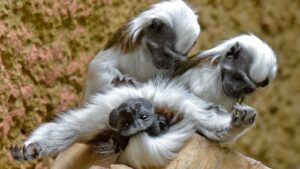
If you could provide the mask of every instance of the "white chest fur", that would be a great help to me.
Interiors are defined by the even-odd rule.
[[[121,57],[119,57],[118,65],[120,69],[120,70],[123,74],[127,74],[131,76],[131,77],[135,77],[138,81],[143,82],[144,82],[160,72],[163,70],[159,70],[153,65],[151,57],[146,51],[141,48],[139,48],[129,54],[126,54]]]

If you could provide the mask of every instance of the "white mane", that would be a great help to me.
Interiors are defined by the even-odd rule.
[[[251,64],[251,66],[249,74],[252,80],[256,82],[261,82],[266,79],[268,78],[269,82],[273,80],[276,74],[277,70],[277,60],[275,54],[269,45],[264,42],[254,35],[252,34],[244,34],[235,37],[231,39],[227,40],[224,41],[215,47],[211,49],[209,49],[201,53],[198,57],[212,57],[213,59],[214,60],[220,58],[218,59],[223,59],[232,46],[238,42],[243,50],[245,50],[250,54],[253,59],[253,64]]]
[[[198,37],[200,33],[200,26],[197,20],[198,16],[195,13],[184,1],[180,0],[168,0],[170,1],[165,1],[154,5],[148,10],[142,13],[134,19],[129,23],[129,34],[133,41],[134,42],[137,38],[143,29],[151,24],[152,19],[159,19],[169,26],[174,29],[177,39],[175,46],[176,50],[181,52],[186,53],[191,49],[194,43]]]

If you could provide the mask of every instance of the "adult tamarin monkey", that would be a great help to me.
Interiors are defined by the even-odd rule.
[[[277,68],[277,60],[274,52],[269,45],[264,42],[254,35],[252,34],[243,34],[224,41],[216,46],[201,53],[194,58],[193,57],[191,62],[194,67],[189,69],[181,75],[175,78],[175,81],[185,86],[191,92],[198,97],[209,102],[224,106],[228,110],[232,110],[232,108],[246,96],[248,96],[254,92],[259,88],[267,86],[276,76]],[[222,135],[216,136],[218,135],[207,136],[211,139],[220,142],[226,142],[234,140],[240,136],[245,130],[235,130],[234,134],[223,137]],[[208,59],[208,61],[203,61],[199,63],[199,60],[203,60],[203,58]]]
[[[170,0],[158,3],[154,5],[149,9],[143,12],[120,29],[107,44],[105,48],[93,59],[89,65],[85,91],[84,100],[86,101],[91,94],[99,90],[113,86],[117,86],[121,82],[126,82],[133,83],[135,80],[139,82],[144,82],[160,73],[172,73],[174,70],[178,62],[186,59],[186,56],[196,42],[200,32],[200,27],[197,20],[198,17],[192,9],[182,0]]]
[[[217,65],[205,64],[187,71],[181,78],[180,82],[187,85],[193,80],[186,78],[193,74],[193,70],[197,78],[204,77],[206,84],[199,80],[197,84],[189,85],[186,88],[176,80],[170,81],[163,79],[157,78],[139,87],[127,86],[123,86],[111,89],[104,93],[100,93],[94,96],[89,103],[82,108],[68,111],[64,114],[60,114],[58,120],[54,122],[44,124],[37,129],[33,133],[25,143],[22,151],[17,147],[11,148],[15,158],[23,160],[46,156],[60,151],[66,148],[76,141],[88,141],[107,129],[109,113],[128,100],[134,98],[141,98],[150,100],[156,108],[156,113],[160,113],[171,120],[171,126],[167,131],[153,138],[145,132],[135,135],[131,137],[127,146],[121,153],[119,157],[119,162],[126,163],[134,167],[139,168],[151,166],[163,166],[170,160],[174,158],[175,154],[182,146],[195,130],[201,133],[210,139],[222,142],[230,141],[238,137],[248,128],[254,124],[257,113],[254,109],[246,105],[232,104],[234,114],[221,107],[201,99],[200,96],[211,101],[222,103],[222,101],[215,98],[222,96],[225,100],[237,101],[237,99],[253,92],[256,88],[266,86],[275,76],[277,67],[275,55],[269,46],[253,35],[240,35],[225,42],[212,49],[203,52],[200,56],[203,57],[212,56],[212,60],[220,59]],[[191,91],[192,87],[200,87],[194,93],[199,97],[197,97],[190,93],[187,89]],[[201,94],[200,89],[206,87],[206,95]],[[172,120],[178,120],[182,115],[183,119],[177,123],[172,123]],[[228,102],[223,102],[223,106],[229,106]],[[251,92],[247,89],[251,87]]]

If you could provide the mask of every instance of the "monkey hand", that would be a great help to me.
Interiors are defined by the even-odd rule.
[[[145,40],[146,45],[148,48],[153,58],[153,64],[159,69],[166,69],[166,70],[175,68],[175,66],[179,63],[187,60],[187,57],[173,50],[167,46],[165,45],[160,45],[154,42]]]
[[[186,61],[187,59],[187,57],[177,52],[172,50],[168,47],[165,46],[164,49],[164,55],[168,58],[170,59],[168,60],[174,60],[176,62]]]
[[[233,108],[232,116],[233,116],[232,120],[232,124],[233,126],[238,128],[243,127],[247,127],[251,126],[255,123],[258,112],[253,108],[247,105],[235,104]]]
[[[131,77],[128,75],[122,75],[124,76],[119,77],[121,76],[117,76],[112,80],[111,84],[116,87],[124,85],[131,85],[135,87],[136,87],[140,84],[135,78]]]
[[[41,152],[42,148],[38,143],[32,143],[28,145],[24,145],[23,148],[22,148],[17,145],[12,146],[10,147],[10,151],[14,159],[17,160],[21,161],[26,160],[32,160],[39,157]]]

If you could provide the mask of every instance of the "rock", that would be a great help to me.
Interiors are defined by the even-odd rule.
[[[131,169],[133,168],[123,165],[119,165],[113,164],[115,165],[111,165],[110,169]]]
[[[193,169],[194,168],[208,169],[211,168],[234,169],[234,168],[239,169],[269,169],[260,162],[246,156],[233,150],[226,148],[221,147],[219,144],[210,141],[198,135],[194,135],[187,145],[182,149],[176,159],[173,160],[165,169],[189,168]]]
[[[195,134],[191,140],[187,144],[179,153],[176,159],[170,162],[170,164],[164,169],[209,169],[213,168],[213,169],[217,168],[228,169],[270,169],[259,161],[256,160],[230,149],[222,147],[218,144],[208,140],[200,136]],[[130,169],[129,167],[122,165],[111,165],[110,169]]]

